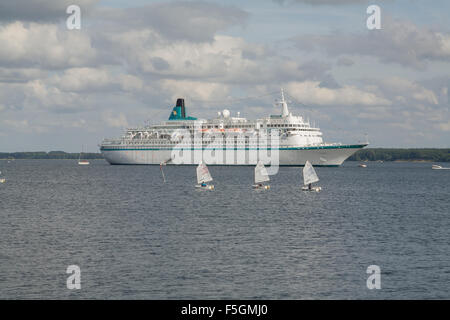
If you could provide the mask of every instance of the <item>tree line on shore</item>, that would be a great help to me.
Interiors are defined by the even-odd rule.
[[[420,161],[447,162],[450,162],[450,149],[436,149],[432,148],[414,149],[406,149],[384,148],[368,148],[360,150],[353,155],[347,160],[352,161]]]
[[[348,161],[423,161],[446,162],[450,162],[450,149],[433,149],[429,148],[417,149],[405,149],[383,148],[369,148],[360,150],[348,159]],[[0,152],[0,159],[78,159],[81,153],[69,153],[62,151],[51,151],[49,152],[39,151],[37,152],[21,152],[5,153]],[[83,159],[103,159],[102,153],[83,153]]]
[[[4,153],[0,152],[0,159],[77,159],[80,157],[80,153],[69,153],[62,151],[52,151],[48,152],[42,151],[38,151],[36,152],[22,152]],[[83,151],[82,156],[83,159],[103,159],[102,153],[84,153]]]

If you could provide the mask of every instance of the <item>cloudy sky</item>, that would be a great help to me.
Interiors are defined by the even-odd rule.
[[[306,116],[323,130],[325,141],[349,143],[364,140],[366,132],[373,147],[450,147],[449,89],[450,85],[450,2],[443,0],[430,1],[418,0],[281,0],[173,1],[113,0],[0,0],[0,151],[62,150],[77,153],[82,147],[96,153],[102,138],[120,136],[125,127],[158,122],[167,118],[177,97],[185,97],[189,115],[205,118],[214,117],[218,111],[227,108],[250,119],[280,112],[272,105],[281,86],[289,94],[291,112]],[[66,8],[72,4],[81,6],[81,30],[68,30],[66,26]],[[381,8],[381,30],[368,30],[366,24],[368,4],[378,4]]]

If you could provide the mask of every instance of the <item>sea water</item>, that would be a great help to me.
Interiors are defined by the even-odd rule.
[[[394,299],[450,299],[450,170],[431,170],[431,163],[368,163],[368,168],[359,168],[357,162],[345,162],[343,166],[335,168],[316,168],[322,189],[320,193],[301,191],[301,168],[282,167],[277,175],[271,177],[271,190],[252,190],[254,167],[209,167],[215,187],[214,191],[197,190],[195,166],[164,166],[165,184],[159,166],[112,166],[101,160],[92,161],[90,166],[79,166],[75,160],[18,160],[9,162],[0,160],[0,170],[8,181],[0,186],[0,299]],[[80,268],[81,290],[67,289],[67,267],[74,264]],[[371,265],[380,266],[381,289],[368,289],[366,270]]]

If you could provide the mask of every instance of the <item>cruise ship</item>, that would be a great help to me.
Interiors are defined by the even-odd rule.
[[[240,116],[239,111],[234,117],[228,109],[218,112],[217,118],[208,120],[187,116],[184,99],[178,99],[167,121],[157,124],[127,129],[122,137],[117,139],[104,139],[100,145],[100,149],[104,157],[110,164],[117,165],[133,164],[160,165],[196,165],[202,161],[208,165],[255,165],[261,160],[265,165],[294,166],[302,166],[308,161],[315,166],[339,166],[354,153],[368,145],[368,143],[347,144],[335,143],[327,143],[323,141],[320,129],[311,125],[309,121],[298,115],[294,115],[290,112],[282,89],[279,104],[282,113],[255,120],[249,120]]]

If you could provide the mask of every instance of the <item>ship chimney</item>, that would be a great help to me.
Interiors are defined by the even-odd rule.
[[[181,116],[182,118],[186,118],[185,106],[184,99],[180,98],[178,100],[177,98],[176,106],[181,108]]]

